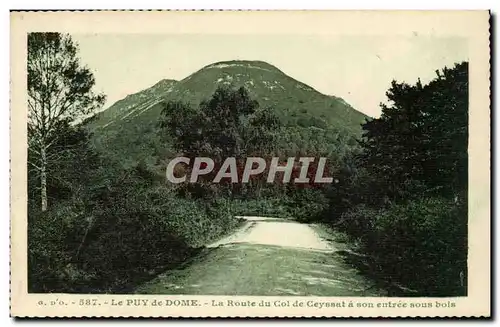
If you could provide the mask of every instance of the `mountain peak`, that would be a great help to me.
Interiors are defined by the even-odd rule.
[[[222,61],[210,64],[204,67],[203,69],[218,68],[238,67],[243,68],[251,69],[251,68],[264,70],[282,72],[278,68],[266,62],[257,60],[231,60],[229,61]]]
[[[320,130],[330,133],[357,135],[361,133],[360,124],[367,118],[339,98],[322,94],[311,87],[289,76],[276,67],[266,62],[254,60],[232,60],[216,62],[206,66],[179,81],[164,78],[152,86],[116,102],[108,109],[102,112],[92,124],[96,137],[96,143],[108,152],[110,148],[120,156],[126,155],[130,163],[149,158],[154,151],[171,151],[173,144],[159,145],[158,123],[165,101],[181,101],[188,104],[193,108],[200,108],[199,104],[211,98],[219,86],[228,86],[232,88],[246,87],[252,99],[256,100],[262,108],[269,108],[276,114],[282,125],[294,132],[298,129],[312,129],[315,134]]]

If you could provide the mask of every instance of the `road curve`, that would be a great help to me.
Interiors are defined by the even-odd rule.
[[[180,268],[166,272],[136,289],[136,293],[145,294],[186,294],[209,295],[278,295],[351,296],[380,296],[385,294],[364,277],[360,275],[356,269],[345,263],[342,256],[337,253],[338,248],[334,241],[328,241],[320,237],[316,230],[307,224],[303,224],[289,220],[265,217],[240,217],[247,220],[243,226],[233,234],[210,245],[190,262]]]

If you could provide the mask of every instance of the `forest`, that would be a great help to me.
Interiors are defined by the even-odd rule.
[[[457,63],[452,67],[437,67],[436,77],[424,85],[419,79],[412,84],[394,81],[387,92],[387,104],[381,104],[382,115],[378,118],[369,118],[360,126],[358,135],[328,122],[311,114],[299,124],[284,123],[273,106],[264,105],[244,87],[221,86],[209,97],[194,105],[190,102],[165,100],[161,102],[161,112],[154,121],[156,146],[168,148],[170,156],[211,157],[218,166],[228,157],[237,157],[240,171],[244,168],[244,159],[250,157],[272,158],[327,157],[327,172],[335,181],[330,184],[303,184],[267,183],[265,178],[254,178],[248,183],[233,183],[227,178],[216,184],[211,183],[212,175],[196,183],[173,184],[166,182],[164,161],[153,167],[146,159],[124,166],[115,152],[96,146],[95,135],[99,132],[90,128],[105,100],[105,96],[94,91],[95,80],[91,72],[79,60],[77,46],[69,36],[56,33],[29,33],[28,40],[28,265],[29,292],[127,293],[137,285],[193,257],[208,243],[234,231],[241,223],[236,215],[254,215],[288,217],[307,223],[322,223],[344,234],[356,247],[358,254],[348,258],[355,266],[393,291],[392,295],[431,296],[464,296],[467,288],[468,96],[468,62]],[[318,168],[311,164],[311,175]]]

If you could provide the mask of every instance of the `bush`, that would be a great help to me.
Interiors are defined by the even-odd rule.
[[[104,176],[101,183],[93,183],[93,187],[67,201],[61,202],[43,214],[32,209],[29,215],[29,278],[30,292],[122,292],[185,260],[196,252],[198,248],[235,228],[239,222],[232,214],[232,209],[228,201],[223,199],[207,202],[180,197],[172,190],[163,185],[154,186],[152,179],[142,177],[149,174],[145,167],[139,170],[135,168],[116,174],[114,179]]]
[[[341,217],[339,221],[334,224],[334,225],[347,232],[355,238],[359,239],[365,243],[369,244],[374,242],[368,240],[374,236],[373,230],[374,232],[375,223],[379,210],[377,210],[364,204],[361,204],[356,206],[352,209],[344,213]]]
[[[320,219],[324,216],[328,206],[328,202],[323,190],[311,188],[297,188],[291,192],[291,194],[288,198],[287,204],[290,208],[291,216],[297,220],[303,222],[311,222]]]
[[[270,198],[249,199],[245,200],[234,200],[232,204],[233,205],[233,209],[236,215],[245,216],[262,216],[282,218],[287,218],[291,216],[291,212],[287,205],[285,197],[272,197]]]
[[[352,235],[360,239],[367,253],[373,255],[375,266],[387,281],[404,285],[426,296],[454,296],[465,295],[466,290],[467,258],[467,209],[465,205],[446,199],[434,197],[416,200],[401,204],[392,205],[386,209],[377,210],[361,205],[343,215],[342,220],[342,227]]]
[[[43,292],[50,292],[56,290],[64,289],[67,285],[66,281],[70,280],[75,274],[72,274],[72,269],[68,266],[71,262],[71,250],[67,245],[66,240],[70,231],[68,221],[63,213],[70,211],[58,208],[53,210],[54,214],[43,213],[35,208],[29,208],[28,239],[28,291],[36,293]]]
[[[165,215],[169,227],[191,247],[200,247],[233,230],[240,222],[234,217],[233,210],[229,200],[221,198],[208,202],[200,200],[195,200],[175,197],[165,204],[166,208]]]
[[[392,254],[385,257],[384,264],[388,267],[394,267],[402,277],[402,283],[409,285],[427,294],[435,296],[444,295],[464,295],[465,288],[461,286],[461,274],[465,275],[467,271],[467,209],[459,206],[452,201],[440,198],[426,198],[421,200],[411,201],[406,204],[393,206],[388,210],[377,216],[376,233],[380,240],[380,252]]]
[[[263,216],[281,218],[292,218],[301,222],[310,222],[320,219],[325,212],[328,206],[325,195],[321,189],[311,189],[296,188],[288,190],[289,195],[283,194],[276,194],[273,196],[262,197],[254,199],[232,200],[233,209],[236,215],[251,216]]]

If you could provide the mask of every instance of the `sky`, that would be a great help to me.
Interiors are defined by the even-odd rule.
[[[218,61],[235,60],[260,60],[272,64],[291,77],[309,85],[322,93],[341,97],[356,109],[372,117],[378,117],[381,113],[379,104],[386,101],[385,94],[392,80],[414,84],[419,77],[424,84],[436,76],[435,71],[468,59],[467,42],[460,38],[441,38],[417,35],[397,37],[393,36],[283,35],[223,35],[179,34],[164,35],[152,34],[80,34],[71,36],[79,44],[81,61],[91,69],[96,79],[96,90],[108,95],[104,109],[128,95],[152,86],[161,79],[181,80],[205,66]]]

